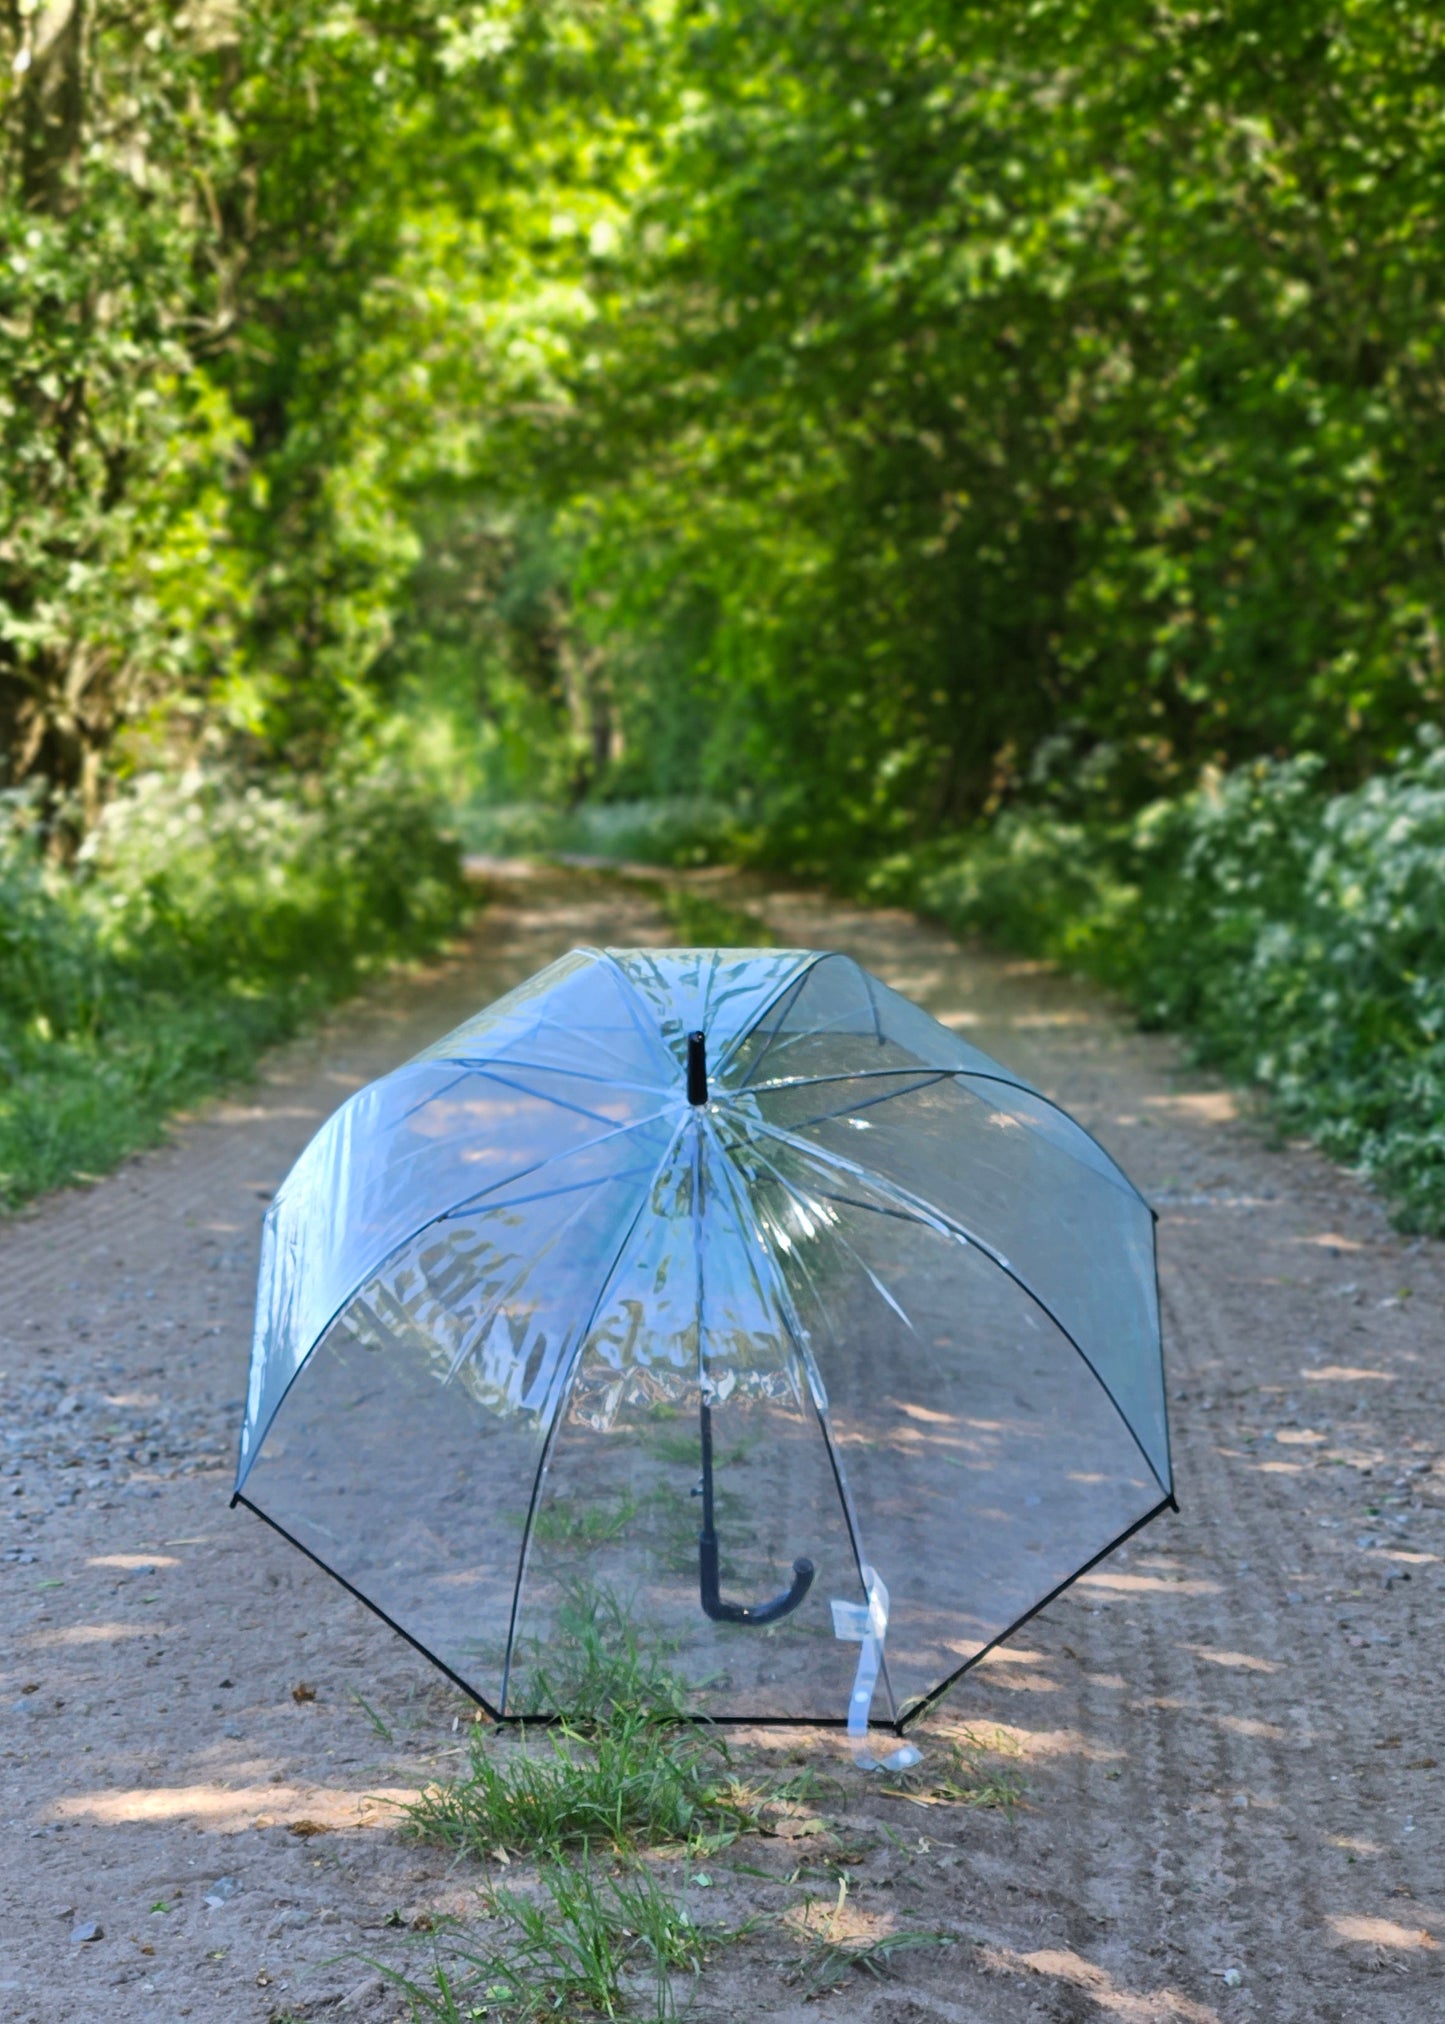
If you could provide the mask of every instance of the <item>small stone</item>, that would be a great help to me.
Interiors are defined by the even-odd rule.
[[[241,1727],[236,1721],[228,1721],[222,1725],[222,1735],[227,1738],[233,1740],[241,1739],[242,1733]]]
[[[213,1882],[204,1900],[207,1906],[215,1908],[227,1902],[241,1891],[242,1886],[237,1878],[231,1875],[223,1875]]]
[[[104,1936],[103,1927],[96,1921],[87,1921],[76,1924],[70,1932],[70,1943],[81,1944],[100,1941]]]
[[[1229,1966],[1223,1972],[1222,1979],[1226,1987],[1237,1988],[1243,1985],[1244,1978],[1243,1971],[1237,1966]]]

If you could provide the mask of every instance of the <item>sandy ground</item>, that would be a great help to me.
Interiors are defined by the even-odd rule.
[[[1445,1568],[1445,1416],[1439,1336],[1445,1246],[1401,1240],[1365,1191],[1306,1148],[1273,1146],[1231,1098],[1076,982],[969,949],[900,914],[864,915],[806,896],[752,896],[785,940],[844,947],[1038,1081],[1098,1132],[1158,1206],[1180,1505],[1068,1593],[968,1680],[923,1739],[936,1760],[962,1728],[1020,1751],[1028,1803],[1016,1816],[885,1799],[821,1737],[808,1746],[840,1778],[814,1855],[776,1841],[732,1852],[778,1881],[736,1874],[726,1853],[710,1864],[709,1916],[771,1915],[752,1940],[722,1954],[692,1998],[695,2016],[864,2017],[882,2024],[1112,2018],[1131,2024],[1411,2024],[1445,2017],[1445,1738],[1441,1734]],[[443,1910],[475,1916],[484,1875],[398,1839],[387,1801],[455,1765],[465,1704],[425,1662],[256,1519],[227,1508],[262,1207],[304,1142],[342,1097],[570,944],[664,939],[644,894],[580,871],[505,883],[465,952],[424,975],[396,979],[272,1061],[257,1088],[178,1126],[172,1143],[89,1190],[49,1199],[0,1228],[0,1792],[0,2019],[23,2021],[400,2017],[404,2008],[367,1962],[426,1963],[411,1921]],[[851,1881],[840,1932],[937,1927],[958,1944],[903,1955],[891,1981],[852,1980],[806,2009],[784,1966],[797,1952],[776,1920],[811,1897],[834,1908],[840,1868]],[[759,1764],[798,1751],[797,1734],[754,1739]]]

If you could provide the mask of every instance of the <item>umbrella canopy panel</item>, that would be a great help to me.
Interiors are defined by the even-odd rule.
[[[839,1720],[857,1660],[831,1605],[864,1605],[870,1568],[892,1595],[875,1713],[901,1720],[1171,1495],[1150,1211],[1107,1155],[1053,1104],[843,957],[803,951],[578,951],[343,1108],[303,1156],[269,1213],[238,1494],[339,1576],[495,1712],[565,1712],[579,1610],[605,1611],[688,1687],[695,1710],[720,1718]],[[688,1034],[707,1034],[707,1100],[688,1101]],[[710,1594],[698,1534],[716,1541]]]

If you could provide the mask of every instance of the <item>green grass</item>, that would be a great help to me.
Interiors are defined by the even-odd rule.
[[[877,1790],[925,1805],[954,1805],[1002,1811],[1009,1819],[1024,1802],[1025,1784],[1011,1762],[1021,1757],[1020,1745],[999,1730],[986,1740],[970,1731],[947,1745],[942,1765],[927,1762],[906,1772],[884,1775]]]
[[[688,1684],[667,1669],[665,1652],[641,1651],[622,1600],[605,1589],[579,1581],[566,1595],[558,1614],[555,1643],[567,1656],[550,1671],[540,1666],[532,1676],[538,1705],[569,1709],[568,1723],[502,1739],[499,1730],[477,1727],[469,1738],[467,1767],[462,1775],[429,1788],[403,1809],[403,1833],[481,1859],[498,1851],[556,1859],[568,1851],[604,1846],[625,1856],[656,1847],[717,1848],[762,1825],[767,1805],[811,1786],[808,1771],[758,1785],[738,1777],[719,1732],[686,1719],[692,1696]]]
[[[578,1550],[613,1542],[623,1535],[639,1509],[638,1501],[627,1496],[616,1500],[602,1499],[579,1505],[571,1500],[556,1499],[542,1507],[536,1514],[532,1537],[539,1544]]]
[[[690,1698],[685,1684],[668,1670],[666,1650],[642,1648],[625,1600],[609,1587],[576,1577],[563,1585],[552,1636],[537,1641],[522,1652],[526,1713],[565,1713],[572,1728],[580,1732],[604,1725],[619,1715],[645,1714],[652,1719],[674,1718],[686,1712]]]
[[[476,1730],[471,1738],[468,1769],[460,1777],[428,1789],[404,1808],[404,1833],[477,1858],[491,1857],[497,1849],[551,1856],[599,1845],[624,1854],[655,1846],[717,1847],[758,1826],[769,1794],[735,1776],[727,1748],[718,1737],[641,1708],[619,1710],[587,1737],[568,1730],[534,1732],[519,1745],[499,1746],[492,1731]]]
[[[808,1999],[833,1993],[856,1974],[880,1980],[891,1974],[898,1956],[907,1952],[955,1944],[954,1937],[946,1932],[918,1930],[891,1933],[871,1941],[842,1940],[819,1935],[811,1939],[794,1978],[802,1984]]]
[[[667,1670],[667,1653],[641,1649],[623,1599],[596,1585],[577,1581],[564,1594],[548,1651],[561,1654],[531,1669],[529,1698],[535,1707],[568,1711],[567,1727],[532,1731],[519,1742],[498,1743],[496,1731],[474,1729],[464,1775],[428,1789],[404,1809],[404,1833],[476,1857],[489,1858],[497,1849],[556,1858],[566,1851],[601,1845],[622,1853],[665,1844],[717,1845],[756,1825],[767,1794],[747,1788],[733,1773],[727,1747],[716,1733],[683,1722],[691,1698],[687,1685]]]
[[[499,1932],[496,1944],[481,1948],[454,1939],[438,1952],[424,1981],[410,1977],[380,1961],[372,1964],[408,1996],[412,2018],[438,2024],[466,2024],[479,2017],[533,2021],[581,2012],[605,2018],[639,2014],[639,1997],[656,2024],[668,2024],[678,2013],[674,1980],[698,1973],[708,1947],[724,1937],[718,1929],[699,1926],[677,1900],[644,1871],[628,1876],[602,1876],[588,1863],[546,1863],[539,1868],[532,1891],[496,1888],[488,1892],[485,1909]]]
[[[483,1891],[484,1928],[443,1924],[422,1974],[375,1962],[405,1996],[413,2024],[455,2024],[483,2017],[534,2024],[543,2018],[645,2016],[662,2024],[678,2015],[680,1985],[698,1974],[707,1955],[760,1926],[787,1933],[795,1952],[778,1970],[810,1999],[828,1995],[855,1978],[891,1975],[905,1954],[952,1943],[947,1933],[913,1929],[863,1940],[843,1932],[837,1915],[814,1922],[769,1908],[730,1926],[698,1924],[687,1895],[710,1882],[697,1863],[760,1834],[790,1853],[791,1867],[765,1869],[726,1856],[725,1869],[782,1889],[816,1873],[837,1884],[842,1910],[848,1870],[883,1845],[877,1836],[851,1839],[813,1810],[826,1789],[847,1805],[847,1782],[824,1779],[791,1751],[787,1768],[759,1773],[739,1767],[716,1732],[686,1720],[688,1685],[667,1670],[666,1653],[640,1651],[622,1598],[580,1581],[565,1595],[551,1643],[567,1655],[551,1681],[539,1671],[536,1684],[568,1688],[590,1712],[565,1728],[472,1731],[462,1772],[427,1789],[403,1809],[402,1833],[468,1860],[506,1866],[506,1878]],[[1007,1761],[1018,1747],[1000,1732],[990,1737],[966,1734],[929,1765],[896,1779],[868,1779],[870,1799],[943,1807],[993,1807],[1011,1815],[1023,1792]],[[884,1827],[905,1865],[917,1859],[913,1844]],[[814,1862],[793,1860],[805,1840]]]

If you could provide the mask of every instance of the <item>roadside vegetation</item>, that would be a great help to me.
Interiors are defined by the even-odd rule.
[[[1445,744],[1428,730],[1411,749],[1356,788],[1332,793],[1320,758],[1256,762],[1120,819],[1039,806],[1007,812],[988,828],[885,861],[864,875],[863,890],[923,907],[962,933],[978,934],[1088,972],[1128,997],[1146,1024],[1184,1030],[1202,1058],[1267,1091],[1280,1126],[1309,1136],[1380,1185],[1404,1230],[1445,1232]]]
[[[145,776],[111,799],[71,868],[47,863],[31,797],[12,793],[0,807],[0,1206],[9,1207],[46,1188],[93,1177],[158,1135],[168,1114],[249,1069],[259,1052],[390,961],[434,949],[461,923],[468,900],[455,857],[412,790],[384,778],[331,776],[323,791],[308,795],[199,770],[176,778]]]

